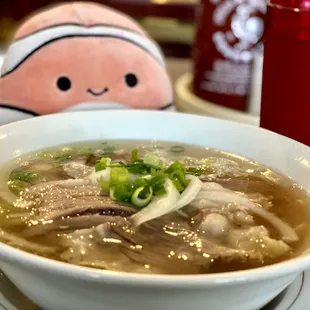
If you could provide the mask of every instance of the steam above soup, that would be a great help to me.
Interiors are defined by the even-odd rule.
[[[232,154],[214,150],[185,145],[153,144],[142,142],[115,141],[107,143],[93,142],[50,149],[18,158],[3,167],[1,179],[1,221],[0,240],[13,246],[39,255],[74,264],[116,271],[170,274],[188,274],[221,272],[259,267],[294,257],[304,250],[309,229],[306,223],[309,218],[308,194],[290,180],[258,164]]]

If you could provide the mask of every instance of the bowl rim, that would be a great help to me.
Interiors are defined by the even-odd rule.
[[[52,274],[85,281],[98,282],[106,282],[110,284],[135,286],[142,287],[149,287],[190,288],[205,286],[221,286],[230,285],[233,283],[243,283],[256,282],[273,278],[301,273],[301,272],[310,267],[310,253],[275,264],[246,270],[209,274],[178,275],[148,274],[133,273],[109,271],[76,265],[47,258],[21,250],[0,242],[0,266],[7,263],[26,268],[40,269]],[[106,114],[124,113],[129,114],[169,114],[173,117],[199,119],[210,119],[215,120],[220,124],[229,124],[254,131],[263,131],[269,135],[281,136],[278,134],[265,129],[246,124],[204,116],[172,112],[137,110],[129,110],[113,111],[87,111],[69,112],[62,114],[54,114],[32,118],[4,125],[0,127],[0,133],[9,129],[12,127],[35,122],[44,123],[45,120],[52,119],[56,119],[60,117],[70,118],[72,115],[81,114],[89,116],[100,113],[107,116]],[[296,145],[309,149],[309,147],[289,138],[282,136],[284,140],[290,140]]]

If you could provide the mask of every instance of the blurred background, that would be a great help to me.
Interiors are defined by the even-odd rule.
[[[95,2],[107,5],[129,15],[138,21],[141,25],[158,43],[166,56],[167,69],[173,83],[175,93],[174,108],[182,112],[200,114],[242,122],[258,126],[260,119],[263,55],[263,42],[264,20],[267,0],[121,0],[92,0]],[[0,59],[4,53],[15,30],[29,14],[48,6],[64,2],[53,0],[0,0]],[[217,43],[215,37],[219,38]]]

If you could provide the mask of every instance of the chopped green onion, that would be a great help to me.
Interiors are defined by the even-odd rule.
[[[144,156],[143,161],[146,165],[147,164],[158,167],[158,168],[162,168],[163,166],[163,161],[156,155],[149,153]]]
[[[166,171],[167,173],[171,173],[175,171],[179,170],[185,173],[186,171],[185,166],[181,163],[177,161],[176,161],[170,165]]]
[[[134,192],[134,188],[133,185],[128,182],[124,183],[123,183],[115,185],[114,187],[110,188],[110,195],[112,199],[120,201],[129,203],[131,202],[131,198]]]
[[[165,186],[168,177],[171,180],[177,190],[182,193],[188,185],[189,182],[186,178],[186,174],[192,171],[198,173],[204,167],[194,168],[186,168],[185,165],[178,161],[173,162],[166,170],[163,166],[163,162],[160,157],[151,153],[146,154],[142,161],[138,155],[138,150],[134,149],[131,153],[131,163],[127,164],[120,161],[116,161],[112,162],[110,157],[103,157],[95,166],[96,172],[111,167],[110,180],[101,180],[100,182],[102,190],[110,193],[110,198],[120,201],[132,204],[137,207],[142,208],[149,204],[152,199],[155,196],[159,197],[167,193]]]
[[[153,190],[151,187],[147,186],[137,188],[134,192],[131,199],[133,204],[137,207],[142,208],[149,204],[153,197]]]
[[[170,177],[169,175],[169,177],[178,191],[181,192],[183,192],[185,188],[177,177]]]
[[[97,162],[95,165],[95,171],[97,172],[105,169],[106,168],[102,166],[100,162]]]
[[[204,168],[200,167],[190,167],[186,169],[187,173],[192,175],[199,176],[203,174],[205,170]]]
[[[134,163],[142,162],[141,158],[140,160],[138,155],[138,151],[139,150],[135,149],[133,151],[132,149],[131,156],[131,162]]]
[[[207,158],[202,161],[203,164],[201,166],[195,167],[190,167],[186,168],[187,173],[192,175],[199,176],[205,173],[208,168],[211,164],[215,162],[216,161],[212,158]]]
[[[104,192],[108,192],[110,188],[110,182],[102,179],[100,180],[101,190]]]
[[[135,180],[134,185],[135,188],[138,188],[148,186],[149,182],[148,183],[147,179],[143,178],[138,178],[140,179]]]
[[[181,163],[177,161],[170,165],[166,171],[168,174],[169,172],[169,177],[172,181],[175,186],[179,192],[183,192],[189,182],[185,179],[186,170],[185,166]]]
[[[189,182],[185,177],[185,173],[181,172],[183,171],[178,170],[173,172],[169,175],[173,178],[177,178],[184,187],[186,187],[187,186]]]
[[[153,176],[155,176],[157,172],[157,170],[153,168],[150,169],[150,174]]]
[[[154,192],[156,196],[159,196],[166,193],[165,187],[164,186],[167,175],[163,174],[153,177],[149,182],[150,186],[152,187]]]
[[[100,163],[103,165],[108,166],[111,162],[111,158],[107,157],[104,157],[100,159]]]
[[[170,152],[179,153],[184,152],[184,147],[180,146],[172,146],[170,150],[172,151]]]
[[[111,186],[114,185],[116,185],[128,182],[128,176],[129,174],[127,169],[123,167],[114,167],[112,168],[111,169],[110,182]]]
[[[29,182],[34,180],[38,178],[40,174],[38,172],[22,171],[13,171],[10,176],[10,180],[18,180],[26,182]]]
[[[110,165],[111,161],[112,160],[108,157],[104,157],[100,159],[100,161],[95,164],[95,170],[96,172],[106,169],[106,167]]]
[[[137,174],[150,174],[150,172],[152,168],[155,170],[160,170],[160,168],[158,167],[143,163],[137,163],[139,162],[135,163],[129,164],[125,166],[130,173]]]
[[[124,167],[125,165],[123,162],[119,161],[115,162],[113,162],[107,167]]]
[[[155,192],[153,193],[158,197],[160,197],[166,194],[167,192],[165,188],[163,187],[162,189],[158,190]]]
[[[144,175],[142,178],[149,181],[150,180],[152,179],[152,175],[148,174],[150,175]]]
[[[159,174],[159,175],[153,177],[149,182],[149,184],[153,187],[158,185],[159,184],[164,184],[165,180],[167,176],[168,175],[163,174]]]

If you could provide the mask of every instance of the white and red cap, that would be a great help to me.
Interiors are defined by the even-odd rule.
[[[4,76],[12,72],[20,66],[25,60],[42,47],[57,40],[75,37],[109,37],[127,41],[141,48],[151,55],[165,68],[165,62],[163,54],[157,44],[152,40],[147,37],[128,29],[116,26],[108,25],[96,25],[89,27],[72,24],[64,24],[62,25],[57,25],[45,28],[37,31],[24,37],[18,39],[11,44],[3,61],[1,68],[1,76]]]

